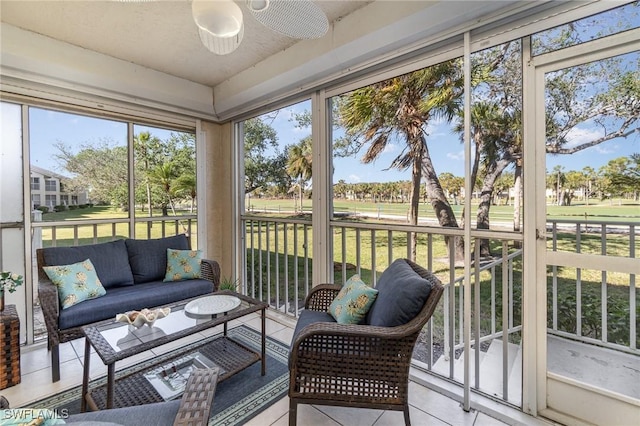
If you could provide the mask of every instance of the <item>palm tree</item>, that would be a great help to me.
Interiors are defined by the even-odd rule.
[[[290,146],[288,150],[287,172],[297,179],[296,185],[299,191],[300,207],[300,211],[302,214],[302,209],[303,191],[307,181],[312,177],[312,141],[311,137],[306,137],[300,141],[300,143]]]
[[[173,214],[175,216],[176,214],[173,201],[174,181],[177,177],[175,173],[173,163],[169,162],[165,162],[152,169],[150,173],[150,177],[153,183],[160,187],[166,197]],[[166,201],[163,205],[163,215],[167,216],[166,207]]]
[[[188,174],[184,174],[179,177],[175,180],[174,186],[176,194],[183,194],[187,195],[190,199],[190,213],[193,214],[194,210],[195,202],[197,195],[197,183],[195,174],[190,173]]]
[[[365,163],[370,163],[376,160],[394,138],[403,139],[406,145],[399,155],[392,161],[390,167],[404,170],[411,168],[412,172],[411,203],[409,219],[411,224],[417,225],[420,194],[420,185],[423,174],[427,184],[426,187],[431,203],[442,226],[457,226],[455,216],[440,185],[428,151],[426,140],[426,126],[429,121],[438,117],[452,118],[459,106],[460,98],[460,68],[455,61],[449,61],[384,81],[353,91],[339,100],[339,115],[341,124],[346,130],[347,136],[359,147],[368,146],[361,160]],[[416,251],[416,236],[411,235],[411,251],[414,258]]]
[[[134,146],[135,159],[138,163],[142,170],[141,174],[143,178],[146,192],[148,215],[152,217],[152,199],[150,175],[149,175],[152,168],[161,151],[161,141],[156,137],[152,137],[149,131],[141,132],[134,136],[133,146]]]

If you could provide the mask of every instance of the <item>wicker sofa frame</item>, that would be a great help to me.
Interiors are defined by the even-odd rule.
[[[61,344],[84,336],[81,327],[88,324],[66,329],[59,329],[59,318],[60,306],[57,289],[51,281],[44,271],[43,267],[47,266],[44,259],[44,253],[42,249],[37,249],[36,251],[38,270],[38,295],[47,331],[47,338],[48,350],[51,351],[52,373],[52,382],[60,381],[60,369],[59,346]],[[202,259],[201,266],[201,278],[210,281],[214,284],[214,291],[218,290],[220,283],[220,267],[217,261],[212,260]]]
[[[422,309],[416,317],[404,325],[395,327],[381,327],[365,325],[353,325],[319,322],[308,325],[299,332],[291,346],[289,395],[290,401],[289,426],[297,425],[297,404],[315,404],[403,411],[406,425],[410,425],[408,397],[409,372],[413,350],[419,333],[431,317],[442,295],[444,288],[439,280],[430,272],[409,260],[405,259],[412,269],[431,284],[431,291]],[[305,309],[326,312],[330,304],[341,289],[341,285],[323,284],[313,288],[305,301]]]

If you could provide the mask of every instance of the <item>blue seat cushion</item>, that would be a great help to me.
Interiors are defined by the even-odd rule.
[[[74,264],[89,259],[94,266],[99,279],[105,289],[123,286],[130,286],[134,284],[134,277],[129,262],[129,258],[124,239],[111,242],[90,245],[67,247],[51,247],[43,249],[44,266],[54,266]]]
[[[59,329],[66,329],[76,327],[111,318],[115,318],[116,314],[144,308],[151,308],[176,302],[193,297],[213,293],[213,282],[201,279],[195,279],[172,283],[165,283],[158,281],[140,284],[133,286],[113,288],[108,290],[106,295],[96,299],[87,300],[61,311],[59,318]]]
[[[431,291],[431,284],[414,271],[404,259],[396,259],[383,273],[377,283],[378,296],[367,314],[367,324],[375,326],[391,327],[403,325],[415,318],[422,309]]]
[[[308,325],[321,322],[336,323],[336,321],[328,312],[324,311],[303,310],[300,315],[297,322],[291,342],[293,343],[296,339],[299,333]],[[289,359],[290,362],[290,356]]]
[[[293,342],[302,329],[308,325],[319,322],[329,322],[334,323],[337,321],[327,312],[323,311],[303,310],[300,315],[298,319],[292,340]]]
[[[125,426],[154,425],[160,426],[165,425],[169,426],[173,425],[180,407],[181,399],[172,401],[120,408],[81,413],[71,415],[65,422],[69,424],[91,424],[87,422],[109,422],[109,424],[116,424]],[[101,423],[106,425],[108,423]]]
[[[128,253],[128,258],[133,276],[135,284],[161,280],[165,277],[167,265],[167,249],[184,250],[190,249],[188,238],[183,234],[175,236],[156,239],[141,240],[131,239],[125,239],[126,246]]]

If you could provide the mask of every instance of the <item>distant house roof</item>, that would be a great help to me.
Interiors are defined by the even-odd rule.
[[[68,177],[59,174],[43,168],[31,164],[30,166],[31,170],[31,173],[35,173],[43,175],[46,177],[51,177],[59,179],[67,179]]]

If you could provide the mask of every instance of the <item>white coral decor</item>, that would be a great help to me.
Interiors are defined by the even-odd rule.
[[[163,318],[169,315],[171,309],[167,307],[168,308],[160,308],[152,310],[145,308],[139,311],[132,311],[116,315],[116,321],[130,324],[137,328],[146,324],[151,328],[157,319]]]

